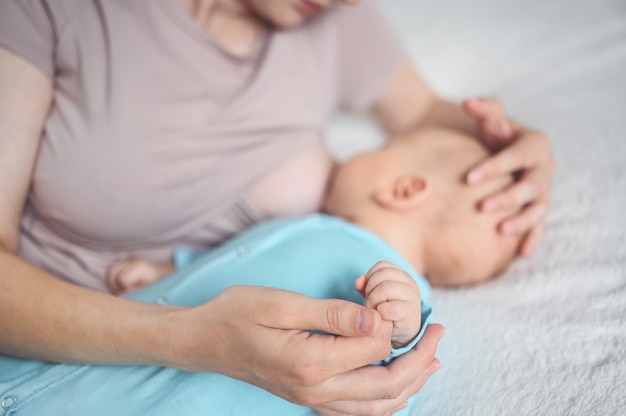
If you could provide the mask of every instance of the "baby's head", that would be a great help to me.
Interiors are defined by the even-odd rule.
[[[338,215],[374,231],[398,249],[434,286],[458,286],[481,282],[502,273],[515,256],[519,243],[519,237],[502,236],[497,230],[497,224],[513,212],[492,214],[478,211],[478,201],[511,183],[512,178],[501,178],[477,185],[466,185],[465,176],[472,167],[490,155],[477,140],[455,131],[439,128],[427,128],[391,140],[384,148],[355,157],[337,168],[328,192],[325,209],[329,214]]]

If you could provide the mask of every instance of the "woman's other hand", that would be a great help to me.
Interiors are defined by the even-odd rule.
[[[537,245],[543,232],[549,207],[552,178],[556,163],[551,151],[548,137],[541,132],[528,129],[508,119],[503,106],[498,99],[473,99],[464,101],[463,108],[468,115],[476,120],[478,127],[478,137],[496,153],[474,168],[468,173],[467,180],[469,184],[479,183],[498,176],[514,174],[516,180],[512,185],[495,194],[489,196],[479,203],[479,209],[486,213],[517,208],[517,214],[502,221],[499,226],[503,234],[525,234],[520,247],[520,255],[529,256]]]
[[[486,198],[479,207],[486,211],[519,207],[518,214],[506,219],[500,225],[501,232],[508,233],[525,234],[519,252],[525,256],[530,255],[541,237],[549,206],[552,177],[555,165],[548,138],[543,133],[527,129],[508,119],[501,103],[495,99],[479,99],[467,100],[461,105],[440,98],[424,81],[413,66],[408,56],[398,69],[382,92],[371,111],[388,134],[392,136],[429,125],[436,125],[454,129],[476,136],[494,151],[498,151],[494,156],[477,166],[468,174],[469,183],[477,183],[497,176],[514,174],[517,179],[512,186]]]
[[[431,325],[424,337],[415,348],[385,367],[367,365],[387,357],[390,351],[392,324],[382,320],[377,311],[347,301],[314,299],[294,293],[266,287],[234,286],[226,290],[208,303],[181,312],[174,327],[179,329],[173,341],[175,346],[171,365],[194,371],[216,371],[258,386],[289,401],[310,407],[326,415],[390,414],[402,407],[408,398],[417,392],[440,364],[434,355],[444,329],[439,325]],[[340,336],[312,334],[309,330],[326,332]],[[181,356],[186,363],[181,365]]]

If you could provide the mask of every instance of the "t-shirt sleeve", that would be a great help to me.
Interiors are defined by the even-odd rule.
[[[341,5],[338,14],[338,55],[339,86],[339,105],[344,108],[356,111],[364,111],[369,109],[381,95],[386,85],[390,82],[393,75],[403,61],[405,54],[403,46],[387,17],[374,0],[364,0],[355,6]]]
[[[45,0],[1,0],[0,5],[0,46],[40,68],[43,72],[52,77],[54,73],[54,61],[56,38],[55,24],[50,9]]]

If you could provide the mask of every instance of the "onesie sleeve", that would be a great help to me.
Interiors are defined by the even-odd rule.
[[[48,76],[53,77],[54,73],[54,61],[56,38],[56,32],[55,23],[46,0],[3,0],[0,3],[0,46],[14,54],[28,61],[38,67]]]
[[[374,103],[378,99],[405,57],[405,51],[400,40],[387,17],[374,0],[364,0],[357,5],[339,5],[338,16],[338,45],[337,49],[339,105],[346,109],[356,111],[368,111]]]

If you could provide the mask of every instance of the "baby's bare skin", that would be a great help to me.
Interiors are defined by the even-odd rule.
[[[142,258],[132,257],[114,263],[109,267],[106,278],[107,284],[111,292],[115,295],[120,296],[155,282],[170,273],[174,272],[174,265],[171,263],[158,264]]]

